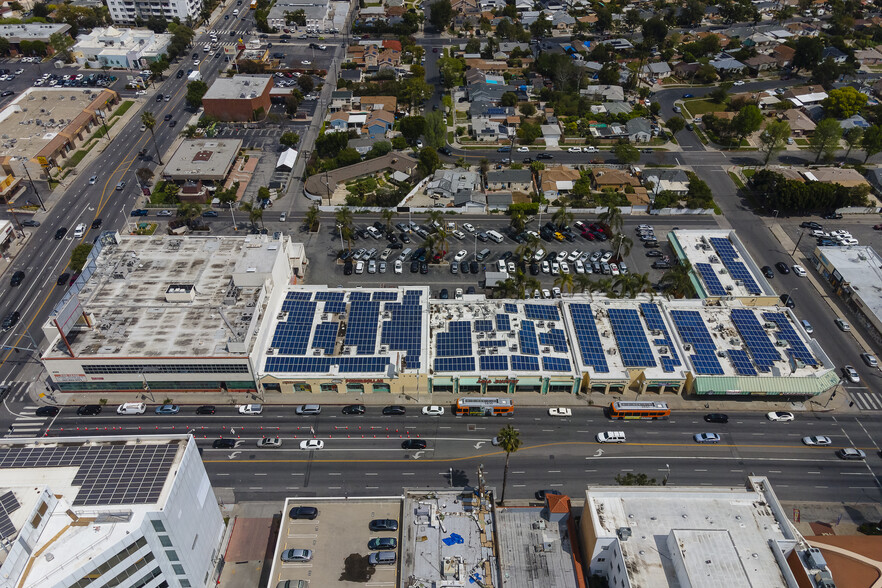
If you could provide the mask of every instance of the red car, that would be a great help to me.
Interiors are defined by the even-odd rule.
[[[581,233],[582,237],[590,241],[594,241],[596,238],[593,233],[592,234],[589,230],[585,230],[585,231]]]

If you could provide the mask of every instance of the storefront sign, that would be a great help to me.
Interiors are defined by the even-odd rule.
[[[53,374],[52,379],[57,382],[87,382],[86,374]]]
[[[365,384],[379,383],[383,383],[383,379],[346,379],[347,383],[352,384],[358,383]]]

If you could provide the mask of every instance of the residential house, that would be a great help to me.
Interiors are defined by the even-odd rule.
[[[581,178],[581,174],[578,170],[563,166],[553,166],[541,171],[540,181],[541,189],[547,199],[554,199],[566,194],[572,190],[575,182]]]
[[[677,63],[673,67],[673,74],[679,78],[684,80],[688,80],[692,79],[700,68],[702,64],[697,62],[689,63],[682,61]]]
[[[456,192],[453,197],[453,205],[456,207],[474,211],[482,211],[486,208],[487,200],[486,196],[484,193],[474,190],[463,189]]]
[[[778,66],[778,60],[770,55],[760,54],[744,60],[744,64],[748,67],[749,70],[754,76],[760,72],[772,69],[776,69]]]
[[[652,133],[651,124],[649,120],[643,117],[637,117],[627,121],[626,125],[629,141],[634,142],[649,142],[652,137]]]
[[[546,146],[553,147],[557,147],[559,143],[562,134],[559,125],[555,124],[543,124],[541,128],[543,136]]]
[[[651,168],[646,168],[642,175],[643,184],[652,195],[655,196],[664,191],[672,192],[680,196],[684,196],[688,193],[689,185],[689,180],[685,171],[681,169]]]
[[[839,122],[843,132],[844,132],[852,128],[861,128],[865,130],[871,126],[867,120],[860,114],[856,114]]]
[[[368,114],[361,112],[354,112],[338,111],[330,115],[327,126],[329,130],[337,132],[345,132],[351,130],[355,130],[360,134],[367,120]]]
[[[868,49],[856,50],[854,54],[856,62],[862,65],[878,65],[882,60],[882,53],[875,48],[870,48]]]
[[[454,14],[476,14],[481,12],[478,0],[452,0],[451,5]]]
[[[350,69],[341,69],[339,76],[343,80],[348,82],[359,83],[362,81],[363,75],[363,70],[356,68]]]
[[[336,112],[342,110],[350,110],[353,105],[353,96],[351,91],[334,91],[331,95],[331,102],[329,106],[330,113]]]
[[[796,50],[786,45],[781,44],[772,49],[771,56],[777,60],[777,64],[779,68],[787,67],[791,64]]]
[[[828,97],[822,86],[808,86],[806,87],[798,87],[789,89],[781,95],[782,99],[790,101],[794,106],[799,107],[819,103]]]
[[[673,73],[668,63],[663,61],[661,62],[654,62],[643,66],[640,71],[641,77],[645,79],[653,78],[656,79],[663,79],[668,77]]]
[[[498,103],[506,92],[512,92],[517,93],[518,89],[512,86],[504,85],[481,83],[468,85],[469,99],[473,102],[481,102]]]
[[[620,101],[618,102],[603,102],[601,106],[605,112],[612,115],[623,114],[627,114],[632,111],[632,107],[630,103],[625,101]]]
[[[551,19],[552,30],[559,35],[570,35],[572,32],[576,21],[574,17],[561,10],[557,10],[552,13]]]
[[[597,124],[590,126],[589,131],[593,136],[599,139],[610,139],[618,141],[628,138],[628,131],[626,125],[619,123],[612,123],[601,125]]]
[[[607,189],[612,189],[616,191],[623,191],[629,186],[636,188],[640,186],[640,180],[633,174],[626,170],[621,170],[603,167],[591,168],[592,174],[592,188],[599,191]]]
[[[633,44],[627,39],[623,38],[617,38],[615,39],[609,39],[599,42],[605,44],[610,45],[610,48],[616,51],[621,51],[630,50],[634,48]]]
[[[783,118],[789,123],[793,136],[800,137],[810,136],[814,132],[816,125],[808,116],[801,111],[795,108],[787,109],[783,114]]]
[[[487,172],[487,185],[489,190],[494,191],[507,190],[528,193],[532,190],[532,172],[528,169],[523,169],[517,170],[508,169],[504,170]]]
[[[601,101],[608,101],[613,102],[626,100],[623,87],[618,85],[592,85],[580,90],[580,94],[592,100]]]
[[[436,171],[426,187],[426,193],[430,195],[435,195],[447,198],[452,198],[461,191],[478,191],[480,188],[480,174],[460,168],[455,168],[451,170],[441,169]]]
[[[352,101],[359,103],[361,109],[366,111],[381,110],[394,113],[397,108],[397,98],[394,96],[360,96],[362,97],[357,97]]]
[[[361,132],[372,137],[384,137],[386,132],[392,130],[395,120],[393,113],[385,110],[373,110],[368,115]]]
[[[759,52],[779,44],[778,40],[772,36],[761,33],[754,33],[746,38],[742,43],[742,46],[756,48]]]
[[[738,75],[744,73],[748,66],[734,58],[726,56],[714,59],[709,62],[715,69],[719,75],[723,76],[732,75]]]
[[[882,194],[882,168],[871,168],[867,173],[866,178],[877,194]]]
[[[823,61],[829,58],[831,59],[836,63],[840,64],[845,62],[848,56],[840,50],[834,46],[828,46],[823,49],[821,59]]]
[[[371,45],[365,48],[363,55],[364,64],[368,68],[374,68],[378,69],[389,68],[396,68],[400,63],[400,51],[389,48],[381,48],[376,45]]]
[[[506,210],[513,204],[513,195],[509,192],[491,192],[486,194],[487,206],[489,210]]]
[[[359,138],[357,139],[350,139],[348,142],[348,147],[356,150],[359,154],[363,156],[367,154],[372,149],[373,145],[377,143],[377,140],[372,138]]]
[[[846,187],[870,186],[869,182],[856,169],[850,168],[826,167],[822,167],[801,172],[807,181],[814,181],[837,184]]]

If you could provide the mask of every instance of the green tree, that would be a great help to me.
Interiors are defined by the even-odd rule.
[[[447,129],[446,122],[443,115],[440,111],[434,111],[429,113],[424,117],[426,123],[424,132],[424,136],[428,145],[436,149],[439,149],[447,144]]]
[[[787,139],[791,136],[791,130],[788,121],[773,121],[768,123],[763,131],[759,136],[759,141],[761,146],[760,151],[765,153],[764,165],[768,165],[768,163],[772,154],[785,148]]]
[[[56,51],[55,55],[66,63],[68,63],[72,61],[70,49],[74,44],[74,40],[66,33],[55,33],[49,36],[49,45]]]
[[[868,99],[867,95],[857,91],[856,89],[850,86],[843,86],[845,87],[830,90],[827,94],[829,96],[821,102],[826,116],[838,119],[848,118],[859,112],[866,104]]]
[[[839,142],[842,136],[842,130],[838,121],[831,118],[825,118],[816,125],[815,131],[809,139],[809,151],[816,153],[816,157],[815,164],[819,161],[822,155],[826,157],[832,157],[835,150],[839,146]]]
[[[304,92],[308,94],[314,89],[315,85],[313,78],[309,75],[301,75],[298,79],[298,85],[302,90]]]
[[[520,105],[519,109],[522,114],[526,117],[532,117],[536,112],[536,108],[531,102],[527,102]]]
[[[507,480],[509,469],[509,463],[510,455],[518,450],[522,444],[519,431],[510,425],[507,425],[498,432],[498,446],[506,453],[506,457],[505,461],[502,491],[499,504],[504,506],[504,501],[507,484]]]
[[[10,50],[10,43],[7,38],[0,37],[0,55],[8,55]]]
[[[553,282],[554,286],[558,287],[564,293],[568,292],[572,293],[574,288],[573,275],[570,273],[561,273]]]
[[[627,486],[653,486],[657,485],[655,478],[649,478],[647,474],[629,472],[625,474],[616,474],[615,480],[618,485]]]
[[[242,202],[240,205],[240,209],[244,211],[248,214],[251,226],[256,228],[258,220],[262,223],[263,209],[257,204],[250,202]]]
[[[763,121],[763,116],[761,110],[755,104],[746,104],[733,118],[730,127],[738,140],[738,144],[748,136],[760,129]]]
[[[623,218],[621,209],[615,206],[608,206],[606,210],[598,216],[598,222],[608,228],[610,233],[617,233],[621,231],[623,224]]]
[[[664,20],[656,16],[654,16],[643,23],[642,28],[643,39],[650,45],[658,45],[659,47],[663,46],[667,36],[668,31],[668,27]]]
[[[531,145],[538,138],[542,135],[541,127],[537,124],[527,122],[523,122],[517,131],[517,136],[523,145]]]
[[[400,131],[407,141],[413,144],[422,136],[426,128],[426,119],[421,116],[406,116],[400,120]]]
[[[617,62],[613,60],[604,64],[598,74],[598,83],[605,85],[611,85],[618,84],[619,80],[619,66]]]
[[[618,143],[613,149],[613,153],[618,161],[623,164],[631,164],[637,162],[641,156],[638,149],[628,143]]]
[[[279,140],[280,144],[287,147],[292,148],[296,146],[299,142],[300,138],[299,134],[292,132],[286,132],[281,135]]]
[[[824,46],[821,37],[800,36],[793,47],[795,52],[792,61],[792,65],[795,74],[802,69],[813,69],[821,62],[821,58]]]
[[[208,90],[207,84],[201,80],[196,80],[188,83],[185,98],[187,104],[192,108],[199,108],[202,104],[202,98]]]
[[[307,211],[305,215],[304,222],[305,226],[308,227],[310,232],[314,232],[318,231],[320,222],[321,212],[317,204],[313,204]]]
[[[512,92],[505,92],[501,98],[501,106],[508,107],[513,107],[517,106],[518,100],[517,95]]]
[[[393,221],[397,215],[397,210],[389,208],[385,208],[381,211],[381,215],[385,223],[387,232],[391,232],[392,230]]]
[[[690,297],[694,296],[694,288],[691,279],[691,263],[687,260],[674,266],[663,275],[659,281],[665,294],[678,298]]]
[[[848,148],[843,160],[847,161],[850,152],[853,148],[861,143],[864,133],[863,127],[852,127],[844,133],[843,137],[848,147]]]
[[[674,116],[669,119],[666,124],[669,130],[674,134],[676,134],[685,128],[686,123],[682,116]]]
[[[77,245],[71,253],[69,264],[68,263],[69,268],[75,272],[81,272],[87,260],[93,246],[91,243],[83,243],[78,245]]]
[[[428,176],[434,173],[434,171],[441,167],[441,162],[436,150],[429,146],[422,148],[419,154],[419,166],[424,176]]]
[[[729,91],[733,84],[732,82],[723,82],[712,91],[708,94],[708,98],[712,101],[718,104],[722,104],[726,102],[728,95]]]
[[[144,111],[141,115],[142,124],[150,131],[152,140],[160,165],[163,165],[159,149],[155,139],[154,129],[156,125],[156,121],[152,112],[148,111]]]
[[[866,163],[869,157],[877,153],[882,152],[882,126],[878,125],[871,125],[865,132],[861,142],[861,147],[865,153],[865,158],[864,163]]]
[[[428,20],[437,31],[443,31],[450,24],[453,14],[453,12],[450,0],[438,0],[429,6],[430,15]]]
[[[552,221],[560,228],[566,227],[573,220],[574,216],[565,206],[560,206],[554,213],[552,217]]]

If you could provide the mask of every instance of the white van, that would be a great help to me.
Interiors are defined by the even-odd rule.
[[[75,227],[73,236],[76,239],[82,238],[84,236],[86,229],[86,225],[82,223],[80,223]]]
[[[140,415],[145,413],[146,409],[146,404],[142,403],[124,403],[117,408],[117,414],[122,415]]]
[[[205,44],[203,48],[204,53],[208,53],[211,49],[211,48],[210,44]]]
[[[505,261],[501,260],[497,260],[497,270],[498,272],[505,273],[507,270]]]
[[[239,10],[238,9],[234,9],[233,14],[234,16],[238,16],[239,12]]]
[[[487,236],[495,242],[498,243],[502,243],[504,239],[502,235],[494,230],[488,230],[486,233]]]
[[[600,443],[623,443],[627,440],[624,431],[607,431],[605,432],[601,432],[596,435],[596,441]]]

